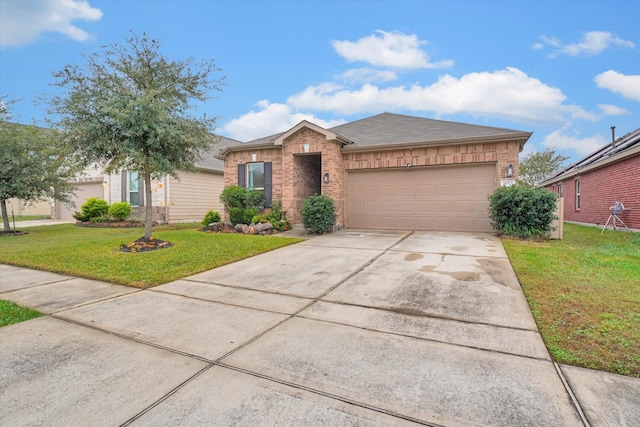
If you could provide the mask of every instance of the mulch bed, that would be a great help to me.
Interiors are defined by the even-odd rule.
[[[231,224],[225,224],[220,223],[213,225],[205,226],[200,229],[200,231],[211,233],[239,233],[235,229]]]
[[[120,251],[129,253],[146,252],[161,249],[167,248],[173,246],[172,243],[163,240],[157,239],[152,237],[147,239],[143,237],[135,241],[126,245],[121,246]]]

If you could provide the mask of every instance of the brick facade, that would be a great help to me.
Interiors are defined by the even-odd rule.
[[[314,194],[326,194],[334,200],[337,212],[337,226],[342,227],[345,222],[347,172],[351,170],[391,168],[404,168],[408,164],[415,166],[455,165],[474,163],[491,163],[496,165],[496,186],[500,185],[498,179],[506,177],[506,168],[510,163],[514,168],[514,178],[518,177],[518,155],[520,151],[520,141],[509,141],[485,143],[463,143],[435,146],[408,148],[368,150],[351,152],[338,141],[328,140],[326,136],[312,129],[304,127],[285,139],[282,145],[252,149],[248,147],[245,151],[230,151],[225,158],[225,187],[238,184],[238,165],[253,162],[272,162],[272,201],[280,200],[289,219],[294,223],[301,223],[300,211],[304,198]],[[329,182],[324,184],[322,177],[325,173],[329,175]]]
[[[589,224],[604,225],[611,213],[610,208],[617,201],[622,202],[627,209],[618,216],[628,227],[640,229],[640,154],[566,179],[562,181],[563,194],[565,201],[564,220]],[[580,179],[580,209],[576,209],[576,179]],[[557,192],[558,183],[545,186],[548,190]]]

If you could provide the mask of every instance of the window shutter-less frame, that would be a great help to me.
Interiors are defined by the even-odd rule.
[[[272,162],[264,162],[264,190],[265,204],[265,208],[270,208],[272,203]]]
[[[246,185],[245,164],[238,164],[238,183],[237,185],[241,187],[246,187]]]

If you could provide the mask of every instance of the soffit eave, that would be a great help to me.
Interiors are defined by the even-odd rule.
[[[517,134],[492,136],[488,137],[478,137],[440,140],[420,142],[416,142],[396,144],[373,145],[363,146],[352,145],[343,149],[343,153],[375,151],[388,151],[398,149],[404,149],[421,148],[439,146],[449,146],[469,144],[507,142],[520,142],[520,152],[524,145],[532,134],[530,131]]]
[[[634,156],[640,154],[640,145],[619,153],[606,159],[590,164],[586,166],[569,171],[543,181],[538,184],[538,187],[542,187],[566,180],[588,172]]]

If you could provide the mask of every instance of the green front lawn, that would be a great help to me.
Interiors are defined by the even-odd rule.
[[[606,231],[602,235],[600,228],[581,226],[565,223],[564,240],[539,242],[503,239],[503,243],[530,305],[535,319],[550,352],[558,362],[633,376],[640,377],[640,244],[631,244],[634,233]]]
[[[133,286],[141,288],[147,288],[175,280],[258,254],[295,243],[302,240],[275,236],[206,233],[198,231],[199,226],[194,224],[154,228],[153,237],[172,242],[173,247],[148,252],[126,253],[119,251],[120,245],[132,242],[144,235],[141,228],[111,229],[78,227],[71,223],[51,226],[30,227],[27,235],[0,238],[0,263],[9,264]]]
[[[6,326],[42,316],[42,314],[36,311],[26,308],[7,300],[0,300],[0,327]]]

